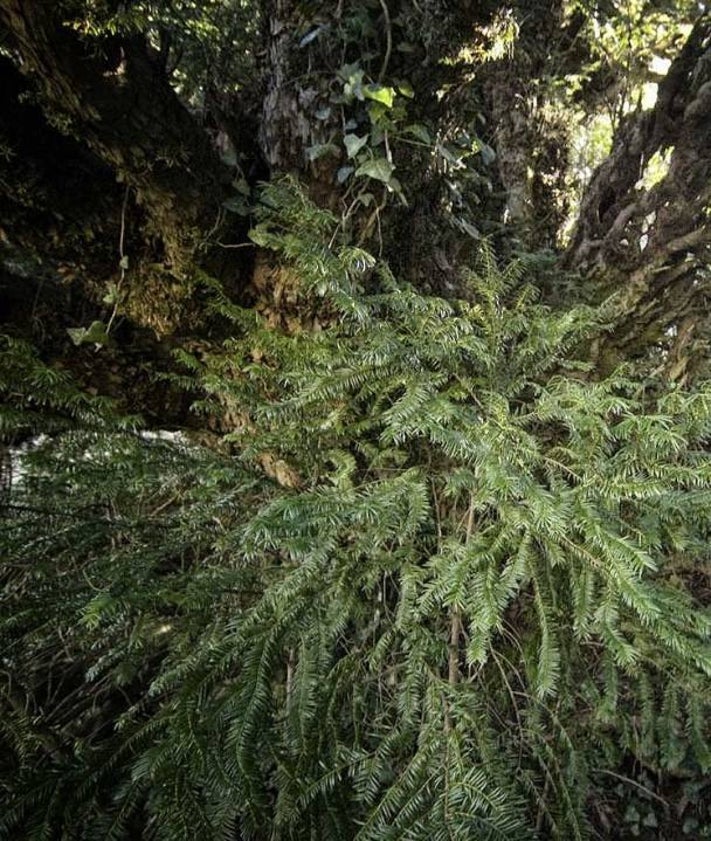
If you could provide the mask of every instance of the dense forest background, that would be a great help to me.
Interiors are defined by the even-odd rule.
[[[711,556],[711,389],[708,385],[711,212],[711,16],[704,3],[667,0],[166,0],[0,0],[0,732],[0,836],[13,839],[287,840],[681,839],[711,837]]]

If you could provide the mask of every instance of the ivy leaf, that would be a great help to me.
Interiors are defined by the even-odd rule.
[[[656,816],[653,811],[650,811],[642,821],[642,826],[653,828],[657,828],[659,824]]]
[[[357,62],[349,64],[344,64],[337,72],[338,76],[345,81],[348,81],[357,75],[362,79],[363,72],[358,63]]]
[[[107,343],[109,337],[106,331],[106,325],[101,321],[97,320],[92,322],[86,332],[85,341],[103,345]]]
[[[374,101],[379,102],[386,106],[386,108],[391,108],[394,102],[395,92],[393,88],[375,84],[371,84],[363,87],[363,93],[365,97]]]
[[[356,171],[356,177],[364,176],[378,180],[386,184],[389,182],[395,167],[385,158],[376,158],[363,163]]]
[[[368,105],[368,112],[372,125],[373,123],[376,128],[378,123],[384,120],[388,114],[389,109],[385,104],[375,101],[371,101]]]
[[[624,815],[624,821],[628,823],[638,823],[641,817],[640,813],[637,810],[634,805],[630,804],[627,808]]]
[[[107,293],[102,297],[102,302],[107,305],[112,305],[116,304],[119,299],[119,290],[117,284],[113,283],[110,283],[107,288]]]
[[[375,122],[372,127],[371,135],[371,146],[374,147],[379,145],[383,142],[384,138],[384,132],[381,126]]]
[[[86,332],[86,328],[82,327],[78,328],[67,328],[67,333],[70,337],[73,343],[77,346],[81,345],[83,343]]]
[[[336,178],[338,184],[343,184],[350,176],[354,171],[354,167],[346,165],[339,168],[337,172]]]
[[[363,89],[363,70],[357,69],[351,74],[347,76],[343,89],[343,93],[347,100],[354,97],[362,102],[366,93]]]
[[[432,138],[427,128],[421,124],[413,124],[406,127],[405,131],[429,146],[432,142]]]
[[[361,138],[354,134],[347,134],[343,137],[343,141],[346,148],[348,158],[352,158],[356,156],[359,151],[365,146],[369,138],[368,134]]]
[[[316,144],[307,148],[306,152],[308,159],[312,162],[330,154],[338,154],[338,149],[333,143],[328,143],[324,144]]]
[[[99,345],[106,345],[109,339],[104,323],[98,320],[91,323],[91,325],[87,328],[82,327],[78,328],[68,328],[67,332],[73,343],[77,346],[88,343],[93,343]]]
[[[399,93],[409,99],[413,99],[415,95],[415,91],[410,83],[406,81],[401,81],[397,87]]]

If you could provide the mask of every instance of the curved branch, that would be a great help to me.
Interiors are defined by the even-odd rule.
[[[617,333],[609,341],[614,345],[628,347],[634,333],[644,334],[647,342],[660,340],[671,326],[688,316],[693,300],[708,294],[708,282],[699,271],[707,261],[711,232],[707,211],[711,194],[711,15],[705,13],[697,21],[660,87],[654,108],[629,115],[616,134],[611,154],[597,170],[583,199],[578,225],[564,259],[566,265],[603,279],[606,293],[618,289],[623,314]],[[669,149],[669,165],[665,177],[653,188],[645,189],[639,184],[649,161],[655,153]],[[700,310],[696,317],[707,317]]]

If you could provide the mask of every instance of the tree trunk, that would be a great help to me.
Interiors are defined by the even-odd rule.
[[[551,71],[551,45],[566,38],[563,4],[558,0],[534,3],[521,19],[516,42],[510,46],[508,55],[484,65],[481,69],[491,123],[491,142],[496,151],[498,175],[506,197],[505,222],[530,250],[556,247],[561,226],[567,211],[565,195],[568,169],[568,129],[553,108],[548,107],[549,81],[547,77]]]
[[[621,125],[614,140],[612,153],[598,168],[583,199],[579,220],[565,258],[565,264],[583,271],[600,284],[603,292],[619,292],[618,305],[623,316],[606,344],[613,365],[615,358],[639,354],[656,341],[664,341],[677,348],[670,353],[677,379],[686,367],[679,357],[682,342],[688,351],[695,326],[698,330],[707,314],[705,303],[708,293],[705,268],[711,256],[711,230],[707,210],[711,197],[711,20],[707,14],[699,19],[660,86],[654,108],[629,115]],[[643,180],[651,158],[658,153],[668,154],[668,168],[657,184],[644,186]]]
[[[168,82],[163,67],[141,35],[106,41],[100,50],[88,48],[74,32],[60,22],[59,11],[38,0],[5,0],[0,7],[0,20],[10,33],[12,46],[21,58],[22,71],[37,81],[44,106],[51,119],[82,140],[133,189],[148,218],[151,233],[161,238],[166,260],[175,276],[182,277],[208,232],[219,225],[222,219],[221,204],[226,194],[226,175],[208,137],[177,97]]]

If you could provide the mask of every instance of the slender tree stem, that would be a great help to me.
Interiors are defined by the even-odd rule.
[[[452,608],[452,614],[450,622],[449,670],[448,671],[448,679],[450,686],[456,686],[460,679],[459,660],[459,645],[462,629],[461,613],[459,607]]]

